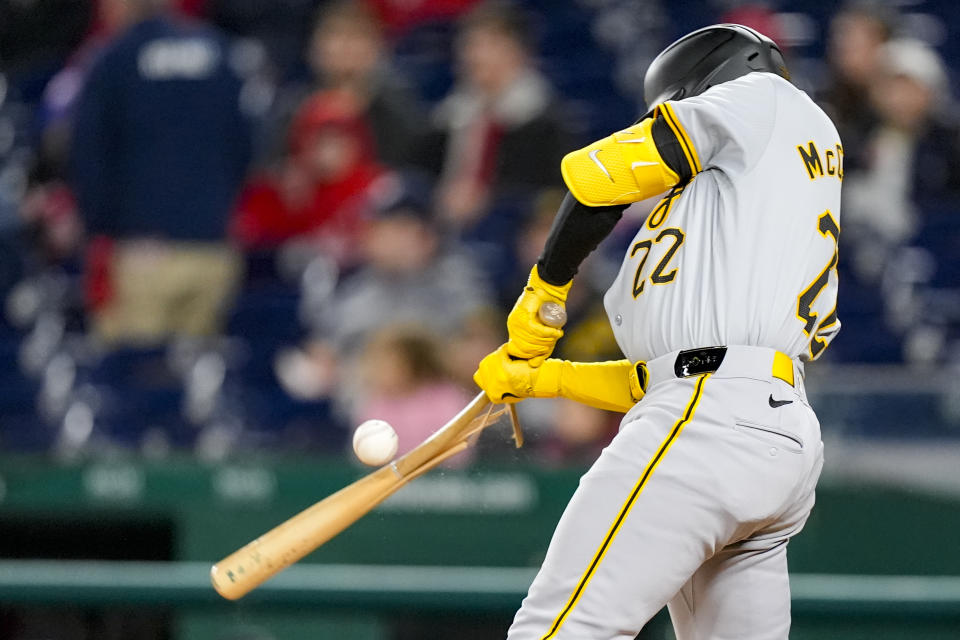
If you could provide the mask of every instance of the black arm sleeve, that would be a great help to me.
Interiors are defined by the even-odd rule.
[[[556,216],[543,252],[538,261],[538,273],[546,282],[556,285],[565,284],[573,278],[582,262],[612,230],[628,205],[619,205],[592,207],[580,203],[568,192]],[[663,118],[656,118],[651,129],[656,146],[664,161],[680,177],[679,184],[686,184],[692,177],[693,171],[682,150],[681,143]]]
[[[618,205],[598,207],[591,207],[578,202],[571,193],[567,193],[555,218],[543,251],[538,261],[538,272],[541,278],[550,284],[559,285],[565,284],[573,278],[582,262],[612,230],[621,217],[628,205]]]

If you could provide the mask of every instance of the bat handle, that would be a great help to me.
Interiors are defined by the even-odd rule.
[[[556,328],[561,328],[567,323],[567,314],[564,306],[556,302],[549,301],[542,304],[538,311],[538,316],[541,321],[548,326]]]

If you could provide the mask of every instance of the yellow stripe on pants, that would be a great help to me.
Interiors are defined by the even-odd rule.
[[[540,640],[549,640],[555,636],[579,600],[596,571],[648,480],[684,427],[693,417],[702,395],[702,389],[706,380],[711,374],[700,375],[697,381],[694,393],[681,418],[677,421],[635,485],[584,574],[551,628]]]

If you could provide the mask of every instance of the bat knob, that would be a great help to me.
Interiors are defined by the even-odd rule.
[[[540,307],[538,313],[539,319],[548,326],[556,328],[561,328],[567,323],[567,314],[564,307],[560,304],[555,302],[545,302]]]

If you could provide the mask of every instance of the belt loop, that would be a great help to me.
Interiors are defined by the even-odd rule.
[[[783,352],[775,351],[772,366],[772,376],[782,380],[795,387],[794,366],[792,359]]]

